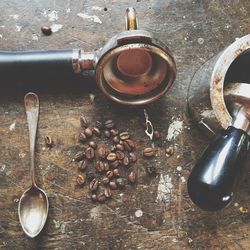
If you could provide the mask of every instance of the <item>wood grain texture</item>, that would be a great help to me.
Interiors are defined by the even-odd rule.
[[[136,151],[139,156],[143,148],[152,145],[141,126],[144,118],[142,109],[132,109],[116,105],[107,101],[96,87],[94,80],[88,77],[82,78],[53,78],[47,81],[45,75],[23,81],[16,87],[8,87],[10,83],[7,78],[0,79],[0,218],[0,249],[250,249],[250,221],[248,213],[243,215],[239,211],[240,206],[250,209],[249,188],[249,170],[246,174],[246,181],[242,183],[236,199],[232,205],[221,212],[213,213],[204,212],[195,207],[187,196],[186,181],[196,158],[204,147],[207,141],[189,120],[186,111],[186,96],[188,85],[195,71],[202,64],[236,39],[249,32],[250,22],[250,2],[246,0],[191,1],[165,0],[136,1],[80,0],[31,1],[3,0],[0,4],[0,38],[1,50],[15,50],[83,48],[87,51],[99,48],[112,36],[124,28],[124,10],[131,5],[138,11],[139,27],[152,32],[171,49],[177,61],[178,73],[174,86],[164,98],[148,106],[147,110],[155,129],[161,131],[162,137],[155,145],[158,156],[151,160],[146,160],[141,157],[134,168],[139,177],[138,184],[134,187],[129,186],[123,191],[114,192],[114,197],[108,202],[101,205],[93,204],[86,186],[81,189],[74,184],[78,171],[71,159],[81,146],[77,141],[77,136],[80,129],[79,116],[84,114],[92,125],[97,120],[113,119],[120,130],[129,130],[137,145]],[[23,102],[24,93],[31,90],[39,94],[41,107],[36,152],[36,168],[38,183],[48,193],[50,205],[49,214],[45,229],[38,238],[30,240],[22,232],[17,213],[18,199],[29,184],[29,156],[28,133]],[[48,37],[41,34],[41,25],[62,24],[62,28]],[[181,128],[176,137],[168,142],[168,127],[177,123]],[[146,165],[155,165],[159,174],[154,178],[149,178],[145,171]],[[45,148],[43,137],[47,135],[52,136],[56,145],[50,150]],[[79,17],[78,12],[97,16],[101,23]],[[163,149],[171,145],[175,147],[174,156],[167,158]],[[144,213],[139,218],[134,215],[138,209]],[[94,101],[90,101],[90,94],[96,95]]]

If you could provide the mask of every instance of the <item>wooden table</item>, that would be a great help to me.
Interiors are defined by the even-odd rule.
[[[124,28],[124,10],[130,6],[135,7],[138,13],[140,27],[152,32],[171,49],[177,62],[178,74],[174,86],[165,97],[146,108],[155,129],[161,131],[161,138],[154,143],[158,155],[149,161],[141,157],[141,150],[147,146],[151,146],[151,142],[145,134],[141,124],[144,120],[143,110],[118,106],[108,101],[96,87],[93,78],[53,78],[49,81],[43,76],[39,75],[16,87],[5,87],[12,83],[6,78],[1,78],[0,109],[0,201],[0,249],[237,249],[250,249],[250,215],[240,212],[240,208],[250,208],[249,190],[250,182],[248,177],[241,185],[236,200],[227,208],[220,212],[212,213],[202,211],[192,204],[187,195],[186,181],[195,160],[208,141],[199,132],[188,118],[185,101],[188,85],[195,71],[205,62],[239,37],[249,33],[250,17],[250,4],[249,0],[229,1],[155,1],[103,1],[77,0],[33,1],[3,0],[0,4],[1,9],[0,22],[0,41],[2,50],[20,50],[77,48],[81,47],[88,51],[99,48],[112,36]],[[72,158],[81,146],[76,140],[80,130],[79,119],[80,115],[85,115],[92,126],[96,120],[113,119],[120,131],[128,129],[137,144],[136,152],[139,157],[137,164],[132,167],[138,173],[138,182],[136,186],[128,186],[123,190],[114,191],[112,200],[103,204],[91,203],[88,187],[79,188],[74,181],[79,172]],[[22,95],[31,90],[39,93],[41,108],[36,153],[37,178],[40,185],[49,195],[50,206],[48,220],[42,233],[35,239],[29,239],[23,232],[19,223],[17,209],[20,196],[29,185],[29,158],[28,133]],[[47,37],[40,32],[41,25],[53,25],[57,31]],[[53,137],[55,144],[51,151],[44,146],[44,138],[47,134]],[[156,166],[159,174],[155,177],[149,177],[144,168],[150,165]],[[174,146],[174,154],[170,157],[166,157],[164,149],[169,146]],[[81,18],[78,13],[84,13],[92,18]],[[170,127],[178,130],[172,133]]]

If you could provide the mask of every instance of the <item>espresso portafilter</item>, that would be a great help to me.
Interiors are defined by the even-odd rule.
[[[100,49],[94,52],[86,52],[81,49],[73,49],[54,51],[32,51],[0,52],[0,72],[6,72],[13,74],[18,71],[24,71],[28,73],[34,71],[44,73],[54,71],[60,73],[69,72],[79,74],[89,70],[94,70],[97,84],[103,93],[110,99],[118,103],[133,106],[146,104],[158,99],[166,93],[170,88],[174,81],[176,73],[176,65],[173,57],[167,47],[154,38],[152,34],[144,30],[138,30],[138,22],[134,8],[127,8],[125,17],[126,30],[113,37]]]

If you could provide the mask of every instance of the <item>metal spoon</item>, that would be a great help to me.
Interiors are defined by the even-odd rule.
[[[35,154],[35,145],[37,128],[39,113],[39,100],[37,95],[33,93],[29,93],[24,96],[24,101],[26,112],[29,131],[30,146],[31,168],[30,166],[31,182],[31,187],[24,192],[20,199],[18,207],[18,213],[20,222],[22,227],[24,231],[28,236],[32,238],[38,235],[41,231],[46,221],[48,213],[48,209],[49,205],[47,196],[44,191],[37,186],[35,182],[35,172],[34,168]]]

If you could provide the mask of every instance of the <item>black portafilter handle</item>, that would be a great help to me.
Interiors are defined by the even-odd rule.
[[[64,73],[79,73],[83,70],[88,69],[92,69],[93,65],[93,53],[82,53],[82,51],[78,49],[65,49],[67,50],[35,51],[0,51],[0,75],[13,74],[18,73],[22,74],[37,73],[42,73],[46,74],[47,72]]]
[[[249,146],[249,135],[244,130],[231,126],[217,134],[215,137],[206,148],[198,160],[189,177],[187,185],[190,198],[197,206],[205,210],[212,211],[220,210],[228,205],[231,201],[233,197],[235,189],[241,179],[246,163]],[[247,126],[249,127],[249,122]]]

